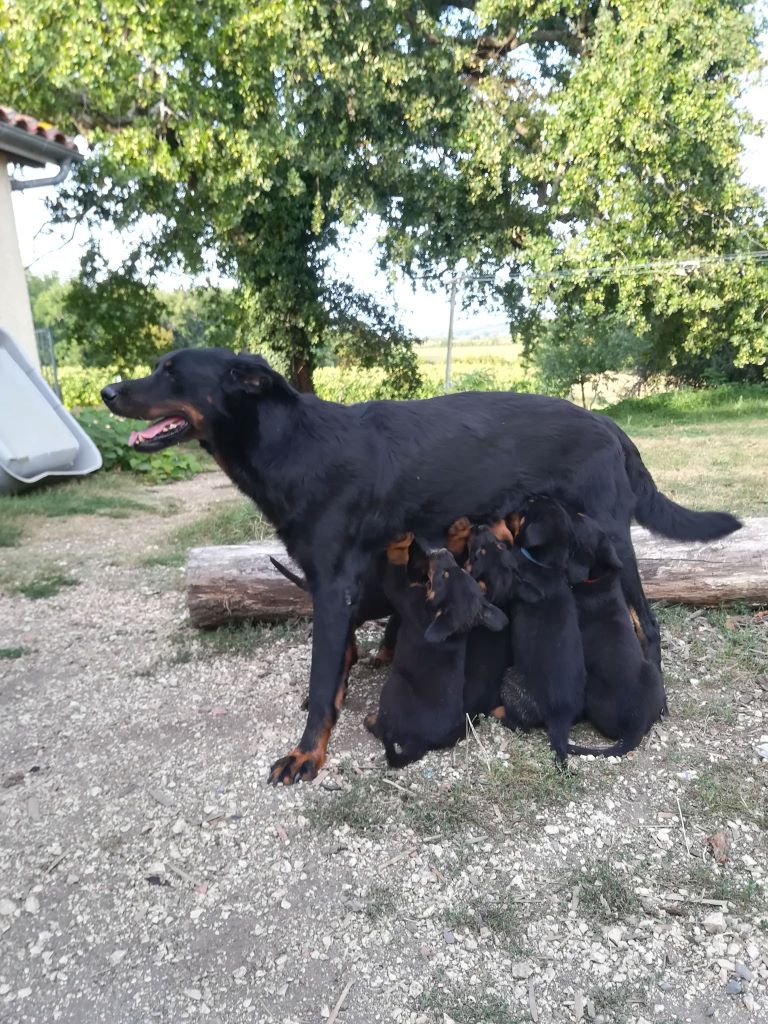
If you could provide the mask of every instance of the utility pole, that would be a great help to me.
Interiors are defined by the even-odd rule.
[[[450,301],[450,308],[445,371],[444,390],[447,394],[450,390],[452,385],[452,349],[453,341],[455,309],[459,278],[457,274],[454,273],[451,280]]]

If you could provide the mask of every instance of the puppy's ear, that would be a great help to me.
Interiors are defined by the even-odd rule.
[[[432,623],[426,629],[424,636],[427,641],[431,643],[440,643],[446,640],[456,631],[452,616],[448,613],[439,611],[438,612]]]
[[[489,630],[496,632],[502,631],[508,624],[508,619],[505,613],[500,609],[485,599],[482,606],[480,622],[483,626]]]
[[[597,557],[600,563],[615,571],[622,571],[623,564],[617,553],[613,544],[607,536],[603,534],[598,545],[597,552]]]
[[[592,561],[591,557],[582,550],[570,555],[567,567],[567,577],[568,583],[572,585],[581,583],[589,578]]]
[[[526,523],[521,536],[523,545],[527,548],[539,547],[547,544],[550,539],[550,531],[544,523],[535,522],[533,523]]]
[[[259,396],[271,393],[291,397],[296,397],[298,393],[293,388],[281,375],[274,370],[261,358],[244,352],[240,354],[237,358],[229,363],[227,370],[227,383],[231,389],[254,396]]]

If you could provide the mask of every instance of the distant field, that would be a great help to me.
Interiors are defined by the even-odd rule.
[[[453,361],[465,363],[502,362],[517,366],[521,355],[521,346],[507,341],[484,340],[480,341],[462,341],[454,342],[453,349]],[[438,363],[444,364],[446,357],[446,342],[427,342],[416,347],[417,354],[420,362],[431,364]]]

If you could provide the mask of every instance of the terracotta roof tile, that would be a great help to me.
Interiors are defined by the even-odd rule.
[[[55,143],[67,149],[77,152],[77,148],[74,141],[49,123],[38,120],[30,116],[21,114],[10,108],[0,106],[0,122],[9,126],[43,138],[50,142]]]

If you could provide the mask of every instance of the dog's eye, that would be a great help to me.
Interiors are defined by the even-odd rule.
[[[496,547],[497,547],[498,550],[502,550],[504,549],[504,545],[501,543],[497,543]]]
[[[445,579],[449,579],[450,577],[450,572],[447,570],[445,570],[443,574],[443,578]]]
[[[485,548],[481,548],[479,553],[481,554],[479,555],[485,556],[486,554],[486,550]]]

